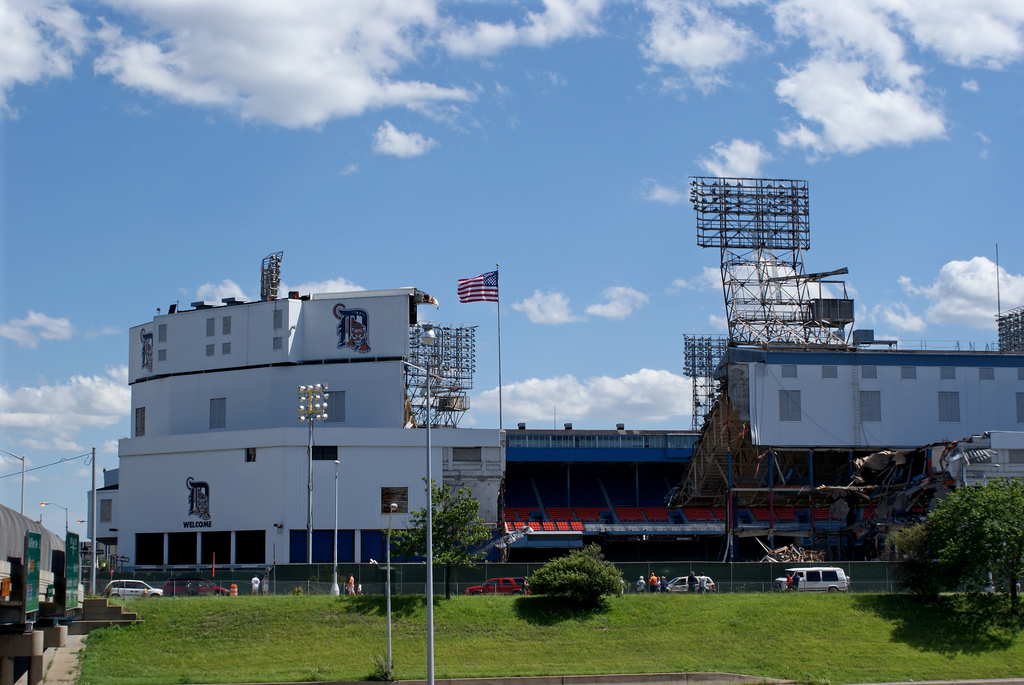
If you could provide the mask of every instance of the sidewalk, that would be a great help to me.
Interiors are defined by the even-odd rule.
[[[82,635],[70,635],[67,640],[67,646],[45,650],[43,662],[43,677],[46,685],[76,685],[80,674],[80,667],[79,654],[84,648],[86,636]]]

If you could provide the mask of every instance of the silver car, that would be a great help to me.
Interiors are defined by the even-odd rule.
[[[104,591],[105,595],[109,597],[117,596],[124,597],[159,597],[163,595],[163,591],[159,588],[155,588],[140,580],[115,580],[108,583]]]
[[[677,593],[690,592],[687,584],[688,576],[679,576],[671,580],[667,585],[667,591]],[[716,586],[714,582],[710,577],[703,575],[694,576],[697,581],[696,592],[700,592],[702,582],[703,580],[704,592],[709,593],[716,592]]]

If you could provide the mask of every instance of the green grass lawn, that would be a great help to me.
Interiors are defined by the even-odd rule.
[[[462,597],[437,601],[435,611],[435,678],[703,671],[731,672],[815,683],[852,683],[941,679],[1007,678],[1024,676],[1024,636],[1007,627],[1007,615],[992,611],[991,599],[944,598],[939,605],[923,605],[908,595],[723,594],[719,595],[628,595],[610,599],[603,608],[589,611],[568,608],[546,597]],[[374,670],[374,659],[386,652],[384,599],[380,597],[250,596],[232,598],[151,598],[124,602],[146,622],[126,629],[99,630],[89,634],[80,685],[118,685],[132,683],[217,683],[367,679]],[[396,679],[417,679],[426,677],[425,598],[402,596],[393,598],[393,648]]]

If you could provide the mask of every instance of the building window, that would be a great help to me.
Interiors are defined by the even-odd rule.
[[[916,380],[916,367],[910,366],[901,367],[901,380]]]
[[[112,522],[112,499],[100,499],[99,505],[100,503],[99,519],[101,523],[108,523]]]
[[[256,448],[246,448],[245,453],[245,463],[252,463],[256,462]]]
[[[779,390],[779,403],[780,421],[800,421],[801,417],[800,394],[800,390]]]
[[[158,324],[158,343],[165,343],[167,340],[167,324]]]
[[[862,422],[881,422],[880,391],[860,391],[860,409]]]
[[[326,422],[334,422],[336,423],[345,422],[345,391],[331,391],[329,395],[327,403],[327,417]]]
[[[1016,393],[1016,407],[1017,423],[1024,423],[1024,393]]]
[[[279,336],[273,338],[273,350],[279,350],[283,348],[283,338]]]
[[[206,347],[206,357],[210,357],[214,356],[215,352],[215,345],[211,344],[207,344]]]
[[[222,354],[227,355],[227,354],[231,354],[231,343],[229,342],[226,342],[222,343]]]
[[[946,423],[959,423],[960,421],[958,392],[940,392],[938,394],[939,416],[939,422]]]
[[[862,366],[861,369],[861,378],[866,379],[873,379],[877,378],[877,366]]]
[[[161,362],[166,361],[167,353],[167,349],[159,349],[157,352],[157,360]]]
[[[273,314],[273,329],[277,330],[283,327],[283,310],[275,310]]]
[[[214,398],[210,400],[210,429],[222,429],[226,427],[226,398]]]
[[[408,513],[408,487],[386,487],[381,487],[381,513],[391,513],[390,505],[395,502],[398,506],[394,513]]]
[[[315,461],[319,460],[334,461],[338,459],[338,446],[313,446],[312,451],[312,459]]]
[[[821,367],[821,377],[824,379],[837,379],[837,365],[826,365]]]
[[[1017,374],[1019,382],[1020,381],[1024,381],[1024,367],[1019,367],[1017,370]]]
[[[979,381],[994,381],[994,367],[980,367],[979,370]]]
[[[453,447],[453,461],[458,462],[473,462],[480,463],[482,460],[482,451],[480,447]]]
[[[1024,465],[1024,449],[1008,449],[1008,464],[1020,464]]]
[[[782,378],[797,378],[797,368],[795,364],[782,364],[781,370]]]
[[[231,332],[231,316],[224,316],[222,320],[222,333],[225,335],[229,335]]]
[[[208,318],[206,321],[206,333],[207,337],[213,337],[215,334],[215,318]]]
[[[949,366],[940,367],[940,380],[955,380],[955,367]]]
[[[135,437],[141,437],[145,436],[145,407],[137,407],[135,410]]]

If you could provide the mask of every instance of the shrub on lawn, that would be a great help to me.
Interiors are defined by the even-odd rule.
[[[622,572],[605,560],[598,545],[593,544],[581,550],[574,550],[567,555],[553,560],[534,572],[529,578],[531,593],[536,594],[559,596],[580,604],[596,604],[601,602],[604,596],[620,594],[622,586]]]

